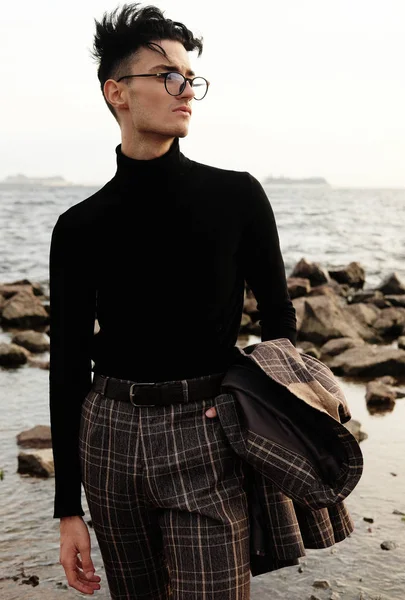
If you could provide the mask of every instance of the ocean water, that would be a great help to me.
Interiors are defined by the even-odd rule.
[[[365,460],[364,476],[346,502],[357,526],[350,538],[327,550],[320,551],[308,550],[301,574],[295,566],[252,579],[252,598],[300,600],[314,594],[327,599],[326,593],[312,589],[312,580],[326,577],[341,599],[359,599],[404,600],[405,593],[405,523],[393,510],[405,511],[405,399],[398,400],[393,412],[370,416],[365,405],[365,382],[339,380],[348,398],[353,418],[360,420],[370,437],[361,444]],[[316,261],[326,268],[358,260],[366,270],[366,287],[373,287],[394,270],[405,281],[405,190],[340,189],[336,188],[268,188],[267,192],[275,214],[287,275],[301,257]],[[16,473],[19,448],[16,443],[16,434],[37,424],[49,424],[48,399],[48,372],[34,367],[25,366],[14,370],[0,368],[0,467],[4,472],[4,478],[0,483],[0,578],[15,574],[20,566],[32,571],[57,564],[59,559],[59,521],[52,518],[54,481],[22,477]],[[77,187],[49,188],[0,186],[0,283],[25,278],[40,282],[47,288],[49,247],[51,231],[60,213],[95,192],[96,188]],[[109,598],[96,541],[91,529],[93,560],[104,582],[104,592],[96,593],[99,598]],[[396,550],[383,551],[379,544],[387,539],[397,542]],[[251,336],[239,340],[241,347],[259,340]],[[0,329],[0,341],[10,341],[11,333]],[[90,517],[83,493],[84,520]],[[363,516],[375,518],[372,525],[363,521]],[[65,581],[61,566],[59,581]],[[4,598],[21,597],[16,593]]]

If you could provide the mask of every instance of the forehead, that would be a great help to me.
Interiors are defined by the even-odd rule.
[[[141,47],[134,58],[134,64],[147,70],[154,67],[156,65],[166,64],[174,67],[175,66],[183,72],[191,70],[189,54],[181,42],[170,40],[157,40],[152,43],[155,43],[162,47],[166,53],[167,59],[158,49],[152,50],[147,47]]]

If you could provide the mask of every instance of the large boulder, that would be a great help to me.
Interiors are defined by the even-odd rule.
[[[43,296],[44,292],[43,287],[38,283],[34,282],[34,283],[27,279],[22,279],[24,280],[20,280],[8,283],[4,283],[0,284],[0,292],[5,298],[9,298],[14,295],[23,291],[27,291],[37,296]]]
[[[399,337],[404,330],[405,324],[405,308],[399,307],[393,307],[389,308],[385,308],[381,310],[378,318],[373,322],[373,327],[380,336]]]
[[[320,349],[321,357],[323,359],[334,356],[340,354],[348,349],[363,345],[365,344],[364,340],[359,338],[342,337],[342,338],[331,339],[324,344]]]
[[[48,336],[43,333],[32,330],[26,330],[16,333],[12,338],[12,343],[19,345],[34,353],[39,353],[44,352],[49,350],[50,344],[49,336]]]
[[[38,449],[28,452],[21,451],[18,455],[18,465],[17,472],[21,474],[39,477],[48,477],[54,475],[54,470],[53,453],[51,448],[45,449]]]
[[[349,313],[345,313],[338,300],[333,297],[327,296],[316,296],[304,298],[304,313],[299,331],[300,339],[309,341],[319,344],[325,344],[329,339],[347,337],[369,339],[373,337],[373,333],[363,326]]]
[[[387,408],[389,409],[395,407],[396,394],[392,387],[384,382],[378,379],[368,382],[366,389],[366,403],[369,408]]]
[[[352,305],[347,305],[342,307],[343,313],[348,322],[356,322],[359,334],[362,338],[369,343],[381,343],[384,341],[381,335],[375,329],[373,325],[380,315],[380,309],[373,304],[359,303]]]
[[[328,363],[329,368],[337,375],[356,376],[375,378],[386,375],[405,375],[405,351],[385,346],[373,346],[366,344],[365,345],[349,349],[342,353],[332,358]]]
[[[28,448],[52,448],[51,431],[50,426],[44,425],[37,425],[27,430],[23,431],[16,436],[17,444],[23,447]]]
[[[341,296],[345,295],[341,291],[339,284],[335,284],[336,288],[328,283],[319,285],[312,287],[310,291],[308,292],[308,296],[315,296],[324,295],[332,297]]]
[[[351,262],[348,266],[335,267],[328,270],[330,277],[336,281],[341,284],[347,283],[353,288],[359,289],[363,287],[365,282],[365,272],[363,267],[357,262]]]
[[[306,278],[294,277],[288,277],[287,280],[288,291],[291,299],[293,299],[308,294],[311,288],[310,280]]]
[[[49,323],[49,315],[38,298],[31,292],[24,290],[10,297],[4,304],[2,312],[2,322],[9,326],[14,326],[32,329],[45,324]]]
[[[390,303],[393,307],[401,307],[405,308],[405,294],[400,295],[400,294],[389,294],[385,296],[385,300]]]
[[[322,268],[319,264],[314,262],[312,263],[308,261],[303,257],[295,266],[289,277],[295,277],[308,279],[313,287],[328,282],[330,278],[326,270]]]
[[[299,333],[301,327],[305,312],[305,299],[304,297],[300,297],[292,300],[293,305],[296,313],[297,331]]]
[[[29,355],[29,352],[24,348],[15,344],[9,344],[4,342],[0,344],[0,366],[9,367],[17,367],[26,363]]]
[[[395,295],[400,294],[405,294],[405,285],[400,279],[397,273],[395,272],[387,276],[380,285],[377,289],[381,291],[384,294],[391,294]]]

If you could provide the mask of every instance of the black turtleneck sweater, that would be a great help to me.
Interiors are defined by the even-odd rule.
[[[81,476],[78,447],[81,405],[91,386],[91,371],[119,378],[143,382],[185,379],[224,371],[233,359],[242,314],[245,280],[254,292],[261,318],[261,340],[288,337],[296,345],[295,311],[287,291],[285,272],[274,216],[268,199],[260,183],[248,173],[216,168],[187,159],[179,150],[179,141],[176,137],[168,152],[153,160],[136,160],[128,157],[117,147],[117,171],[113,178],[95,194],[73,206],[60,215],[53,229],[50,250],[50,413],[55,475],[54,517],[84,514],[81,504]],[[99,321],[100,331],[94,336],[94,319]]]

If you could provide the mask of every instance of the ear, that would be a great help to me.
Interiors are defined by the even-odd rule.
[[[128,109],[127,95],[128,95],[127,87],[123,84],[118,83],[112,79],[108,79],[104,84],[103,89],[104,95],[107,101],[118,111],[124,109]]]

